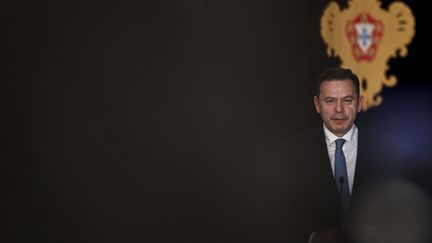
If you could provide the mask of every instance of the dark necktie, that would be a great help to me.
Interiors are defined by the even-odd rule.
[[[344,210],[345,211],[347,211],[349,204],[350,197],[348,177],[347,173],[346,162],[344,154],[342,150],[342,146],[344,145],[345,141],[344,139],[337,139],[336,141],[335,164],[335,178],[339,195],[340,197],[341,203]]]

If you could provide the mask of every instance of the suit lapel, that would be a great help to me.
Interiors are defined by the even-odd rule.
[[[369,172],[370,163],[373,163],[374,160],[373,155],[373,145],[369,142],[367,140],[364,132],[361,133],[359,129],[358,140],[358,145],[356,165],[352,194],[350,195],[353,199],[359,191],[361,187],[368,179],[370,171]]]
[[[341,208],[340,202],[338,199],[338,191],[336,185],[335,178],[334,180],[333,170],[331,166],[324,134],[322,126],[315,135],[314,140],[314,147],[319,148],[316,155],[318,159],[315,160],[320,164],[316,165],[319,168],[321,188],[327,192],[326,195],[334,195],[328,198],[333,198],[332,205],[337,205],[338,208]]]
[[[328,157],[328,152],[323,129],[321,127],[319,134],[316,138],[315,140],[317,148],[318,146],[319,148],[318,153],[318,157],[323,159],[319,160],[320,163],[323,168],[323,175],[326,175],[326,179],[327,181],[331,181],[334,186],[335,182],[332,169],[330,162],[329,155]]]

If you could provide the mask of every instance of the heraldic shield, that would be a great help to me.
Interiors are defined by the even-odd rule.
[[[332,1],[326,8],[321,18],[321,35],[327,46],[327,53],[329,57],[339,57],[341,60],[341,66],[352,69],[359,77],[361,84],[361,95],[363,95],[365,100],[363,108],[364,111],[372,107],[381,105],[383,99],[380,94],[382,90],[383,86],[390,87],[397,85],[397,77],[393,75],[385,75],[389,68],[388,62],[390,58],[405,57],[408,53],[407,45],[412,41],[415,33],[415,20],[409,7],[403,3],[399,1],[394,2],[390,4],[387,11],[381,8],[381,2],[378,0],[352,0],[348,2],[348,8],[341,10],[339,5]]]

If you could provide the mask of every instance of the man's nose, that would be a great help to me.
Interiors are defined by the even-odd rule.
[[[343,110],[343,106],[342,101],[337,101],[336,104],[336,108],[335,106],[336,112],[342,112]]]

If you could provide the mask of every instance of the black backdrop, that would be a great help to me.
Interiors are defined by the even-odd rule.
[[[3,237],[12,242],[109,242],[158,241],[195,242],[259,241],[285,227],[280,216],[287,201],[277,196],[283,189],[277,182],[284,177],[282,163],[289,163],[289,157],[283,149],[290,146],[289,137],[297,131],[320,123],[312,107],[313,81],[322,68],[339,64],[338,60],[326,57],[324,45],[320,37],[320,16],[328,1],[223,1],[43,1],[14,1],[1,10],[6,18],[6,53],[7,61],[2,92],[4,98],[2,162],[1,167]],[[415,139],[421,148],[421,158],[415,167],[426,174],[431,155],[427,150],[432,115],[430,110],[432,87],[426,66],[430,51],[427,34],[427,9],[424,2],[410,1],[410,5],[417,19],[417,32],[407,58],[391,60],[389,73],[398,75],[399,86],[383,90],[384,104],[361,115],[359,123],[397,132],[404,139]],[[418,181],[427,188],[426,181]]]

